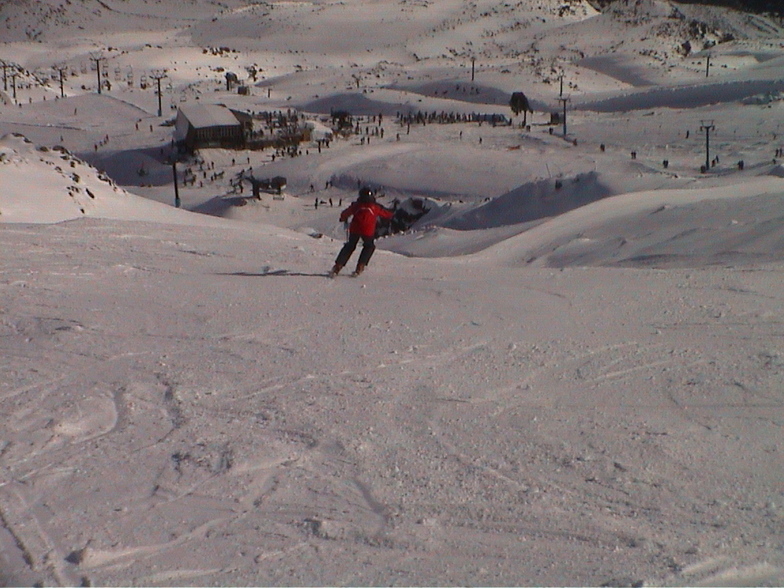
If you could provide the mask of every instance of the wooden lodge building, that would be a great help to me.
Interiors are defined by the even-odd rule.
[[[235,112],[222,105],[216,105],[195,104],[181,107],[178,111],[175,122],[174,137],[175,143],[181,148],[186,151],[192,152],[196,149],[210,147],[235,148],[242,148],[245,143],[245,135],[243,125]]]
[[[282,149],[298,146],[302,141],[327,142],[333,139],[332,129],[316,121],[302,119],[296,111],[250,113],[234,110],[222,105],[193,104],[180,107],[175,120],[173,137],[176,145],[180,151],[192,153],[201,148],[254,149],[277,148]]]

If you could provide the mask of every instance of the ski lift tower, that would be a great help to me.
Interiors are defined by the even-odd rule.
[[[19,71],[14,71],[10,74],[12,85],[12,94],[14,102],[16,103],[17,97],[17,89],[16,80],[19,75]]]
[[[714,120],[702,120],[700,129],[705,132],[706,136],[706,158],[705,169],[706,171],[710,170],[710,132],[715,129]]]
[[[570,100],[570,95],[562,95],[557,99],[562,103],[563,107],[563,133],[564,139],[567,135],[567,122],[566,118],[567,110],[567,104]]]
[[[59,63],[52,66],[52,67],[59,75],[60,96],[63,98],[65,97],[64,90],[64,85],[65,73],[68,69],[67,65],[63,63]]]
[[[8,69],[12,68],[13,64],[5,60],[0,59],[0,66],[2,66],[3,72],[3,90],[7,92],[8,90],[8,85],[7,81],[8,77]]]
[[[162,103],[161,80],[168,76],[165,69],[162,70],[154,70],[150,77],[157,82],[157,90],[156,92],[158,100],[158,117],[162,117]]]
[[[106,59],[102,51],[97,51],[95,52],[91,52],[90,56],[90,60],[94,62],[96,66],[97,80],[98,83],[97,88],[97,93],[101,94],[102,85],[101,76],[101,62],[105,63]]]

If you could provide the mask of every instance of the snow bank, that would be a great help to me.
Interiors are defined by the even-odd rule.
[[[53,223],[87,217],[93,217],[181,224],[207,225],[220,221],[181,210],[134,195],[119,187],[109,178],[63,149],[50,149],[37,147],[21,135],[5,135],[0,140],[0,184],[4,187],[0,191],[0,221],[10,223]]]

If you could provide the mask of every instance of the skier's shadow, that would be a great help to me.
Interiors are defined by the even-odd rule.
[[[295,272],[283,269],[274,270],[255,272],[224,272],[218,273],[215,275],[231,276],[254,277],[270,277],[274,276],[281,277],[295,276],[302,277],[318,277],[323,278],[327,277],[327,273],[317,273]]]

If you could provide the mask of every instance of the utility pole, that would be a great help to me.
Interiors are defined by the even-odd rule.
[[[102,53],[95,53],[90,56],[91,60],[95,62],[96,66],[98,86],[98,94],[102,93],[101,71],[100,68],[101,61],[105,59]]]
[[[564,73],[562,72],[560,76],[560,90],[559,97],[563,97],[564,83]]]
[[[706,78],[709,77],[710,67],[711,54],[709,53],[708,52],[706,59]]]
[[[474,82],[475,80],[475,66],[476,58],[472,56],[471,61],[472,66],[471,71],[471,81]]]
[[[150,77],[155,80],[156,80],[157,84],[158,110],[158,116],[161,117],[162,115],[162,101],[161,80],[167,76],[166,70],[154,70]],[[175,183],[176,186],[176,180]]]
[[[706,158],[705,169],[706,171],[710,170],[710,132],[715,129],[714,120],[702,120],[701,123],[701,130],[705,132],[706,136]]]
[[[569,95],[563,96],[558,99],[563,105],[563,134],[565,138],[567,134],[567,122],[566,118],[567,108],[567,103],[570,99]]]
[[[59,73],[60,94],[61,98],[65,98],[64,91],[64,72],[69,68],[63,64],[58,64],[53,66],[53,69]]]

